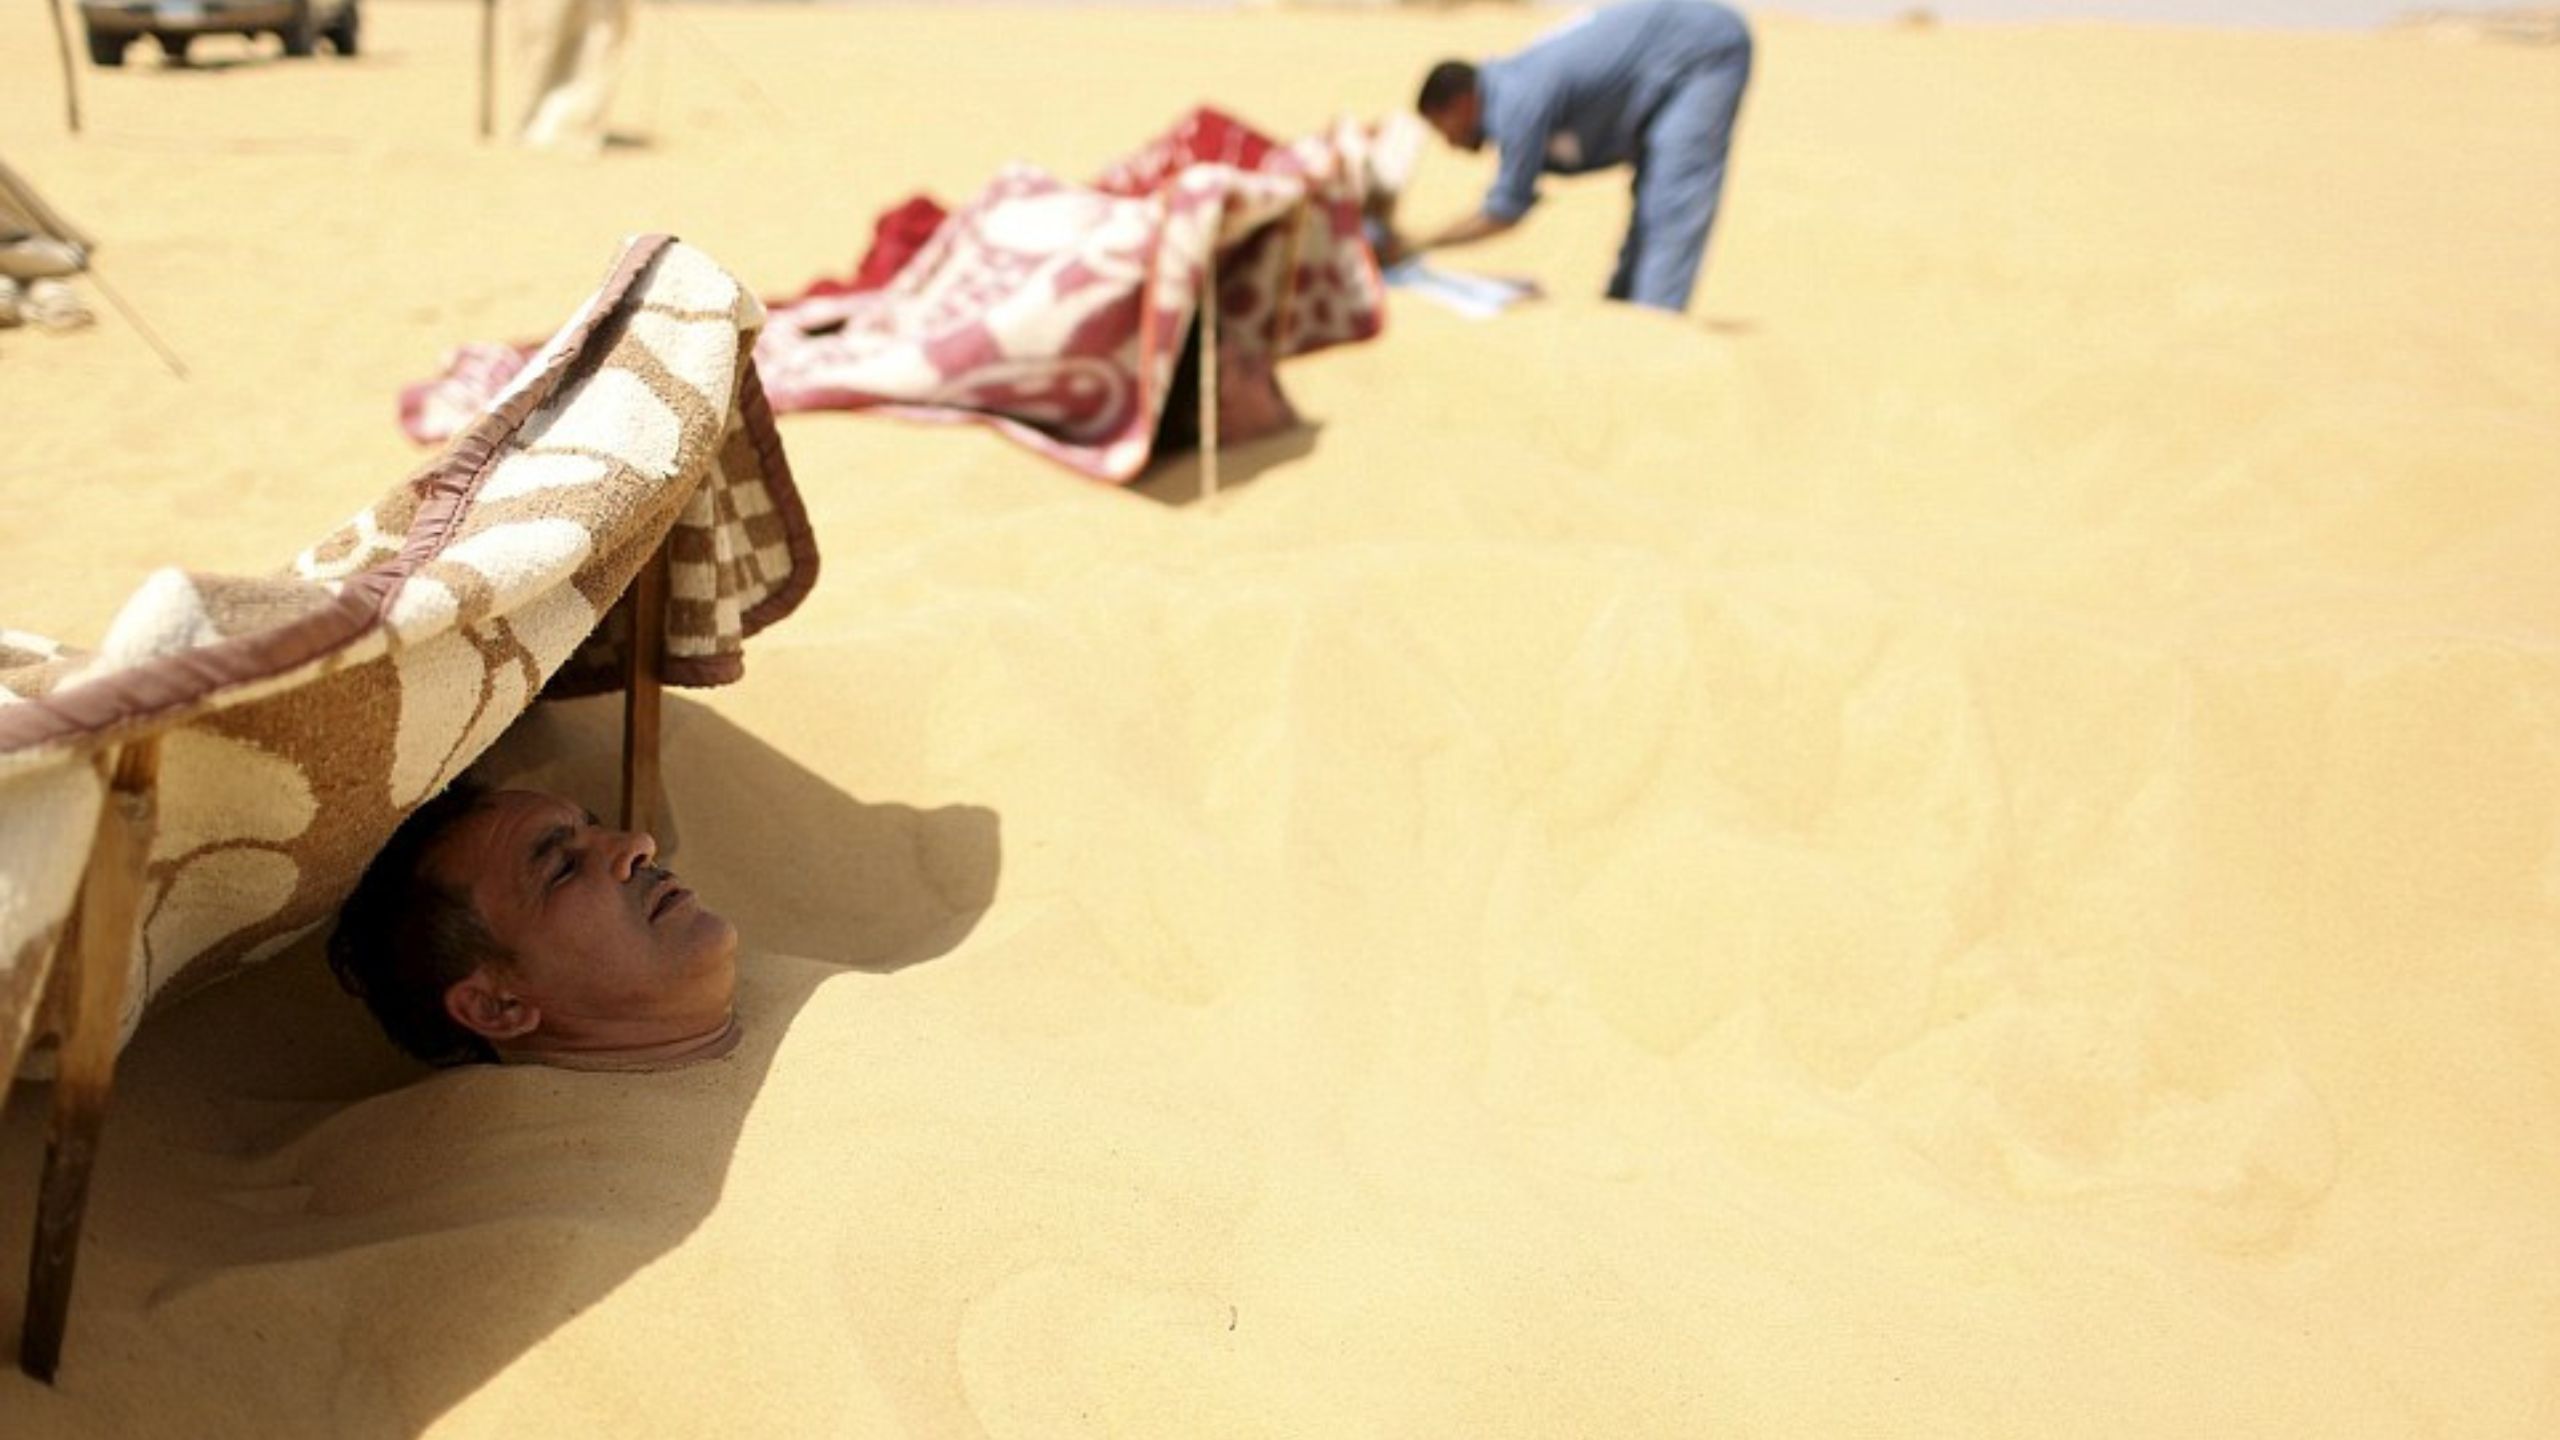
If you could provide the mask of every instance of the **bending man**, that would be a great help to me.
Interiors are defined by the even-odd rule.
[[[1607,296],[1676,312],[1688,304],[1718,208],[1734,124],[1751,68],[1752,43],[1741,16],[1710,0],[1634,0],[1578,16],[1516,55],[1481,65],[1444,60],[1427,75],[1416,108],[1451,145],[1473,153],[1489,141],[1499,149],[1499,173],[1477,211],[1410,245],[1391,235],[1388,258],[1484,240],[1514,227],[1537,202],[1539,176],[1632,165],[1634,210]]]

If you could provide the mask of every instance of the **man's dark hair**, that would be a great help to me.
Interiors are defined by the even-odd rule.
[[[438,883],[425,872],[425,856],[447,830],[485,804],[493,792],[475,782],[462,779],[412,812],[372,861],[341,909],[327,944],[328,961],[341,986],[364,1001],[391,1040],[412,1055],[438,1067],[496,1060],[489,1042],[454,1021],[444,1007],[445,992],[486,960],[506,958],[466,895]]]
[[[1478,72],[1474,65],[1458,60],[1444,60],[1435,65],[1425,78],[1417,99],[1417,112],[1426,117],[1431,116],[1476,90],[1478,83]]]

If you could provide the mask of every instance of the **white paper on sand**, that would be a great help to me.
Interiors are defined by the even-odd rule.
[[[1488,320],[1537,293],[1535,287],[1522,281],[1439,270],[1418,259],[1407,259],[1385,269],[1384,277],[1389,287],[1420,295],[1472,319]]]

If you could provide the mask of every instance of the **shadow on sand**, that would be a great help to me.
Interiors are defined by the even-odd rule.
[[[1220,492],[1230,492],[1246,487],[1268,471],[1311,454],[1316,447],[1322,427],[1320,422],[1303,422],[1283,432],[1249,442],[1220,448]],[[1185,506],[1203,499],[1203,477],[1200,454],[1195,448],[1173,453],[1162,452],[1145,473],[1124,487],[1127,491],[1169,506]]]
[[[796,1016],[822,983],[852,967],[882,973],[937,958],[961,943],[994,900],[1001,855],[998,815],[978,806],[915,807],[859,801],[701,704],[670,695],[664,755],[670,799],[690,836],[669,858],[742,929],[741,1049],[724,1061],[660,1075],[596,1075],[488,1065],[430,1074],[393,1051],[330,979],[315,941],[154,1017],[126,1053],[95,1184],[60,1389],[0,1374],[0,1406],[15,1433],[125,1433],[182,1414],[191,1432],[365,1437],[413,1435],[695,1231],[721,1194],[737,1138]],[[610,698],[541,707],[489,757],[494,779],[540,782],[609,813],[619,702]],[[0,1245],[13,1260],[27,1241],[45,1090],[20,1085],[0,1123]],[[20,1289],[0,1287],[0,1340],[13,1355]]]

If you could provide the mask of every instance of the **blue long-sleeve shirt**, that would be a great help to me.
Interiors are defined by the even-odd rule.
[[[1633,0],[1576,16],[1518,54],[1479,66],[1483,131],[1499,152],[1499,171],[1480,208],[1494,218],[1514,222],[1536,204],[1541,173],[1571,174],[1628,163],[1637,157],[1647,122],[1664,96],[1681,81],[1748,39],[1740,16],[1711,0]]]

